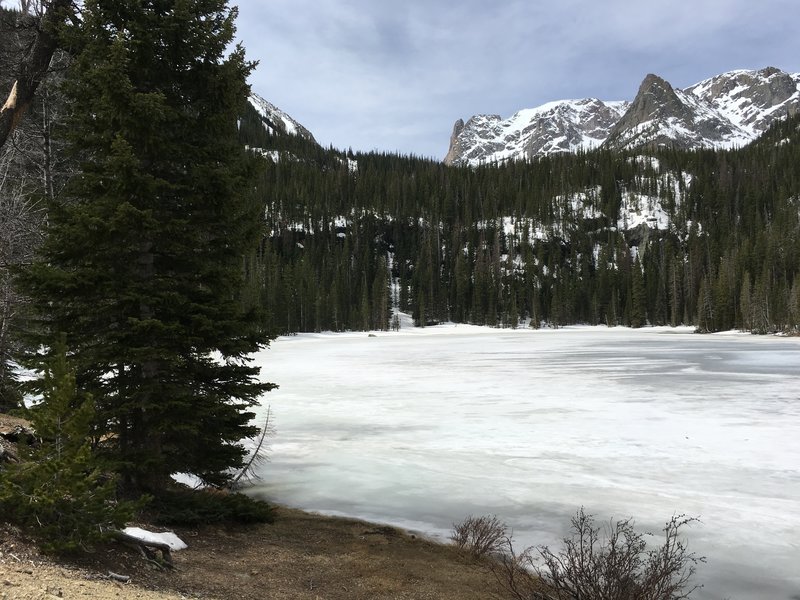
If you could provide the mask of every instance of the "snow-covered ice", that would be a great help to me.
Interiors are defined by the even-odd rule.
[[[272,408],[277,434],[272,440],[271,461],[263,466],[263,483],[252,492],[298,508],[382,521],[446,539],[453,522],[472,514],[496,514],[511,526],[519,545],[542,544],[558,546],[576,509],[582,505],[599,520],[632,517],[643,530],[658,532],[674,513],[698,516],[703,521],[687,531],[690,549],[709,559],[699,567],[697,581],[706,585],[692,596],[702,600],[786,599],[800,595],[800,339],[735,335],[693,335],[689,329],[564,328],[557,330],[503,330],[453,325],[393,332],[303,335],[281,338],[258,357],[265,378],[281,385],[264,399]]]

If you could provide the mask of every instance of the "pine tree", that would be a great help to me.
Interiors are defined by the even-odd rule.
[[[800,278],[795,278],[789,294],[788,308],[789,316],[789,327],[795,331],[800,330]]]
[[[107,539],[112,532],[125,524],[140,506],[132,503],[115,501],[116,482],[105,473],[91,451],[94,408],[90,397],[81,397],[76,388],[75,376],[67,361],[66,348],[62,340],[54,345],[52,355],[46,359],[37,388],[44,401],[27,412],[38,440],[32,447],[20,445],[25,454],[22,463],[9,465],[0,475],[0,508],[5,519],[17,524],[41,541],[43,548],[50,551],[63,552],[89,549],[94,543]]]
[[[44,316],[40,344],[65,331],[75,363],[79,388],[92,394],[104,448],[133,490],[159,490],[173,472],[192,472],[212,484],[224,484],[229,469],[241,466],[244,452],[238,441],[255,433],[249,409],[271,385],[257,381],[258,369],[248,364],[247,355],[269,342],[256,308],[243,300],[245,260],[258,243],[263,207],[251,194],[255,164],[237,140],[237,120],[249,93],[246,78],[254,65],[246,62],[241,46],[226,54],[233,38],[236,12],[222,0],[129,3],[112,0],[86,1],[79,52],[65,87],[73,109],[69,126],[72,150],[82,171],[68,183],[66,203],[53,209],[47,240],[39,258],[21,279]]]
[[[698,298],[698,303],[696,323],[699,331],[703,333],[707,333],[715,331],[714,320],[714,303],[710,288],[704,275],[699,289]]]
[[[646,297],[645,284],[641,265],[637,255],[632,266],[631,281],[631,305],[629,317],[630,321],[630,326],[634,328],[640,328],[647,324],[646,313]]]

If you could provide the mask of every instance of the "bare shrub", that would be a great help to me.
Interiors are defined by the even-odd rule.
[[[519,553],[516,552],[513,546],[513,539],[509,536],[505,540],[502,550],[494,555],[495,560],[489,563],[488,567],[502,587],[514,598],[520,600],[550,600],[556,597],[549,594],[549,590],[543,581],[533,570],[533,560],[532,555],[535,548],[530,547]]]
[[[648,550],[644,535],[636,532],[633,520],[612,521],[602,530],[594,525],[594,519],[581,508],[571,522],[571,537],[564,538],[564,548],[555,553],[546,546],[528,548],[518,554],[513,549],[512,540],[508,538],[502,553],[491,567],[493,572],[502,585],[518,600],[678,600],[688,598],[699,586],[690,584],[698,563],[705,562],[704,558],[688,551],[686,544],[679,536],[682,528],[697,520],[683,515],[673,516],[663,527],[665,541],[660,547]]]
[[[475,517],[471,515],[459,523],[454,525],[450,538],[460,550],[467,552],[476,557],[481,557],[501,552],[506,546],[508,535],[507,525],[494,516],[485,516]]]

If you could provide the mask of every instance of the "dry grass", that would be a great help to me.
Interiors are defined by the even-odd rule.
[[[73,563],[54,563],[43,558],[21,539],[15,539],[12,528],[0,528],[0,552],[6,548],[5,578],[12,578],[14,584],[40,581],[46,574],[48,587],[70,590],[90,580],[96,580],[110,571],[130,576],[132,582],[124,586],[106,582],[106,592],[93,592],[95,598],[139,598],[142,589],[160,591],[167,594],[203,599],[265,600],[321,599],[330,600],[497,600],[504,597],[495,577],[450,545],[442,545],[388,527],[355,520],[321,516],[279,507],[275,524],[234,527],[210,526],[195,530],[177,528],[176,532],[190,545],[188,549],[173,554],[177,570],[169,572],[158,571],[127,548],[113,544]],[[26,567],[13,571],[20,565],[7,554],[11,546]],[[7,587],[0,590],[0,599],[4,591],[21,594],[23,588]]]
[[[354,520],[319,516],[289,509],[279,509],[275,524],[233,529],[217,527],[198,532],[182,532],[191,545],[188,551],[175,554],[180,572],[158,578],[161,583],[171,580],[175,590],[241,600],[320,598],[332,600],[387,599],[487,600],[500,597],[493,577],[462,558],[455,548],[408,535],[393,528]]]

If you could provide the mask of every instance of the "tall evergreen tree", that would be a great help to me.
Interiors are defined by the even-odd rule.
[[[632,266],[631,277],[631,302],[629,318],[631,327],[637,328],[642,327],[647,323],[646,312],[646,298],[645,283],[640,262],[637,255]]]
[[[68,185],[66,201],[52,211],[48,238],[39,259],[21,278],[43,314],[42,343],[49,344],[60,331],[67,334],[80,390],[93,394],[104,449],[133,489],[158,490],[173,472],[192,472],[211,483],[224,483],[229,469],[242,465],[244,450],[237,442],[255,433],[248,410],[271,385],[257,380],[258,369],[248,364],[247,355],[269,342],[256,308],[244,301],[245,259],[258,242],[263,206],[251,195],[254,164],[237,140],[237,116],[242,113],[248,92],[246,79],[253,66],[246,61],[241,46],[227,54],[234,35],[235,11],[223,0],[88,0],[85,4],[78,53],[65,88],[73,108],[69,126],[72,150],[81,169]]]

